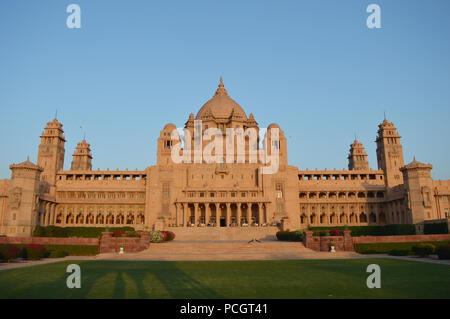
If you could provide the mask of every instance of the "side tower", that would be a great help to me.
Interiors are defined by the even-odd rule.
[[[39,189],[41,173],[43,169],[29,161],[28,157],[27,160],[19,164],[12,164],[10,168],[12,172],[10,183],[10,186],[8,202],[8,210],[6,218],[6,236],[24,237],[31,236],[33,230],[37,223],[39,204]]]
[[[376,154],[377,152],[378,169],[384,170],[385,178],[385,183],[387,187],[393,187],[403,183],[403,177],[400,168],[404,166],[404,162],[402,146],[400,142],[400,137],[393,123],[389,122],[385,119],[379,126],[378,135],[376,139],[377,147]]]
[[[349,170],[360,170],[369,169],[368,159],[367,158],[367,154],[363,146],[360,142],[355,139],[355,140],[350,146],[350,150],[348,158],[349,163],[348,166]]]
[[[400,169],[403,174],[403,178],[405,182],[405,187],[407,198],[408,215],[409,215],[413,224],[421,223],[425,220],[436,219],[437,215],[433,189],[433,182],[431,176],[431,170],[433,166],[429,164],[420,163],[415,159],[409,164]]]
[[[160,132],[160,137],[158,138],[157,151],[157,165],[167,165],[172,164],[172,146],[178,142],[178,140],[172,140],[171,137],[174,132],[176,128],[174,124],[171,123],[166,125]]]
[[[66,141],[63,133],[62,124],[55,118],[52,122],[48,122],[41,136],[40,135],[41,141],[38,151],[38,158],[37,165],[43,168],[43,171],[41,175],[41,180],[46,187],[43,187],[43,193],[50,193],[50,197],[55,195],[54,187],[56,182],[56,172],[63,169],[65,150],[64,146]]]
[[[73,154],[73,158],[71,166],[71,170],[92,170],[92,156],[90,148],[90,144],[88,144],[83,138],[83,141],[77,144],[77,146],[74,153]]]

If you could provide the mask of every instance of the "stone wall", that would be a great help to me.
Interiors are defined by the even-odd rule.
[[[0,237],[0,244],[29,244],[52,245],[92,245],[99,246],[99,238],[67,238],[45,237]]]
[[[359,243],[381,243],[404,242],[411,242],[434,241],[450,241],[450,234],[436,234],[432,235],[407,235],[385,236],[367,236],[353,237],[352,239],[354,244]]]
[[[142,232],[140,237],[112,237],[112,232],[102,232],[102,237],[100,238],[100,242],[99,253],[106,253],[119,252],[121,245],[125,253],[130,252],[139,252],[144,250],[148,248],[150,240],[148,232]]]
[[[335,251],[354,251],[353,243],[351,235],[351,231],[344,231],[344,236],[313,236],[313,231],[305,231],[304,242],[305,247],[317,251],[329,251],[329,243],[332,242],[335,244]]]

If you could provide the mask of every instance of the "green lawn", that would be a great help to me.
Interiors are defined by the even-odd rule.
[[[178,262],[156,261],[66,261],[50,264],[0,271],[0,298],[450,298],[450,266],[445,265],[388,259],[353,259],[349,260],[234,261],[194,261]],[[80,264],[81,270],[81,289],[66,288],[66,266],[72,263]],[[373,263],[381,266],[381,289],[369,289],[366,285],[367,276],[366,267]]]

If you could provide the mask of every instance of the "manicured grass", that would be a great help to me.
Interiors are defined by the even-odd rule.
[[[450,266],[392,259],[354,259],[350,260],[230,261],[187,261],[183,262],[157,261],[64,261],[56,263],[0,271],[0,298],[450,298]],[[81,289],[69,289],[66,285],[66,266],[75,263],[81,266]],[[366,271],[368,264],[378,264],[381,268],[381,289],[368,289],[365,281],[369,275]]]
[[[386,254],[393,250],[408,250],[410,251],[409,255],[413,255],[412,247],[421,244],[431,244],[436,247],[450,244],[450,241],[440,241],[434,242],[408,242],[386,243],[375,243],[359,244],[355,244],[355,251],[361,254]]]

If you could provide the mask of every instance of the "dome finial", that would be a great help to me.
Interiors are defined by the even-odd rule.
[[[223,79],[221,75],[220,80],[220,82],[218,88],[215,93],[215,95],[228,95],[228,94],[225,88],[224,89]]]

